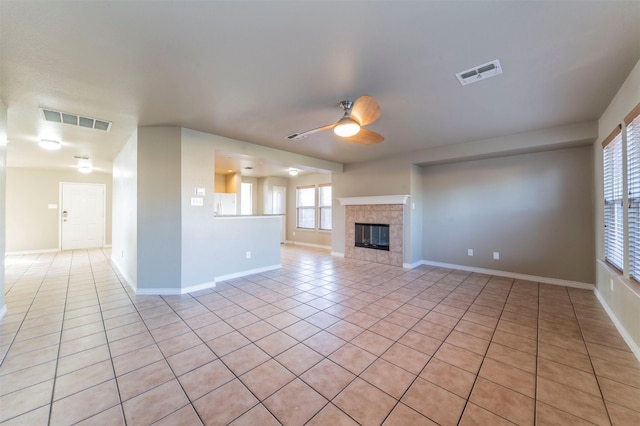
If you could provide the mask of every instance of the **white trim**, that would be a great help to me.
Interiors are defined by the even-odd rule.
[[[117,269],[125,281],[125,282],[137,295],[137,285],[136,281],[131,279],[125,272],[121,266],[119,264],[114,256],[113,252],[110,259],[112,263]]]
[[[7,252],[4,254],[8,256],[11,255],[24,255],[37,254],[50,253],[57,252],[61,251],[57,248],[53,248],[53,249],[30,250],[25,251]]]
[[[240,272],[217,277],[212,281],[182,288],[145,288],[136,290],[136,295],[179,295],[216,287],[216,283],[219,282],[242,277],[281,268],[282,264],[278,264],[265,267],[248,270]]]
[[[309,243],[299,242],[291,240],[287,240],[286,239],[285,244],[296,245],[305,246],[315,248],[330,250],[331,246],[326,245],[322,245]]]
[[[403,268],[406,269],[413,269],[423,264],[423,261],[415,261],[417,262],[409,263],[403,263]]]
[[[207,282],[182,288],[180,294],[185,294],[193,292],[202,290],[216,287],[216,283],[217,282],[213,281],[211,282]]]
[[[389,204],[406,204],[410,196],[411,195],[389,195],[387,196],[376,196],[354,197],[347,197],[337,198],[342,205],[366,205]]]
[[[337,252],[331,251],[331,255],[333,256],[340,257],[344,258],[345,257],[345,253],[343,252]]]
[[[640,362],[640,347],[633,339],[619,320],[611,308],[609,307],[604,298],[597,288],[594,288],[594,293],[596,297],[614,324],[616,328],[631,350]]]
[[[145,288],[136,290],[136,295],[180,295],[215,287],[216,285],[215,281],[212,281],[182,288]]]
[[[5,303],[0,309],[0,320],[2,320],[4,318],[8,311],[7,309],[7,305]]]
[[[282,268],[282,264],[277,264],[260,268],[253,269],[225,275],[216,277],[214,282],[219,282],[233,279],[269,271]]]
[[[540,282],[540,283],[556,285],[591,290],[595,290],[595,285],[590,283],[584,283],[575,281],[567,280],[516,273],[505,271],[496,270],[459,265],[432,261],[422,260],[421,264],[426,265],[466,271],[499,276],[530,281]]]

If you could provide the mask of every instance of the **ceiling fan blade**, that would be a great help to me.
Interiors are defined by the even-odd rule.
[[[331,129],[333,128],[337,125],[335,124],[336,123],[332,124],[313,129],[299,133],[295,133],[291,135],[287,136],[287,139],[292,140],[299,140],[304,138],[310,135],[321,131]]]
[[[355,118],[359,122],[361,126],[365,126],[376,121],[379,117],[381,112],[380,107],[376,100],[372,96],[364,95],[357,99],[354,104],[351,111],[351,117]]]
[[[378,133],[373,131],[361,128],[359,132],[355,135],[350,137],[344,138],[353,143],[364,145],[369,145],[379,143],[383,141],[384,137]]]

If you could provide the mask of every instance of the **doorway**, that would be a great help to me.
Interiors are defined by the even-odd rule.
[[[272,213],[276,215],[283,215],[281,219],[281,243],[284,243],[286,240],[286,187],[278,186],[273,186],[272,191]]]
[[[60,232],[61,250],[66,250],[104,247],[105,221],[105,184],[69,183],[61,182],[60,186],[61,208],[61,219]]]

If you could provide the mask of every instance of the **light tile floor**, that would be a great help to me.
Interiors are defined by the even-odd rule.
[[[136,296],[124,285],[108,260],[109,251],[91,250],[6,258],[6,300],[10,311],[0,324],[0,423],[8,424],[194,425],[198,424],[273,425],[414,425],[591,424],[640,425],[640,366],[591,292],[426,266],[411,270],[333,257],[324,252],[284,246],[281,269],[221,283],[215,289],[182,296]]]

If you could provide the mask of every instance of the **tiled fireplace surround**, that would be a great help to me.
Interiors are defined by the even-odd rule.
[[[345,198],[340,200],[345,207],[345,258],[369,261],[396,266],[403,266],[403,241],[404,229],[403,225],[404,207],[408,196],[392,196],[388,197],[369,197]],[[390,250],[386,251],[364,248],[355,246],[355,223],[390,224]]]

